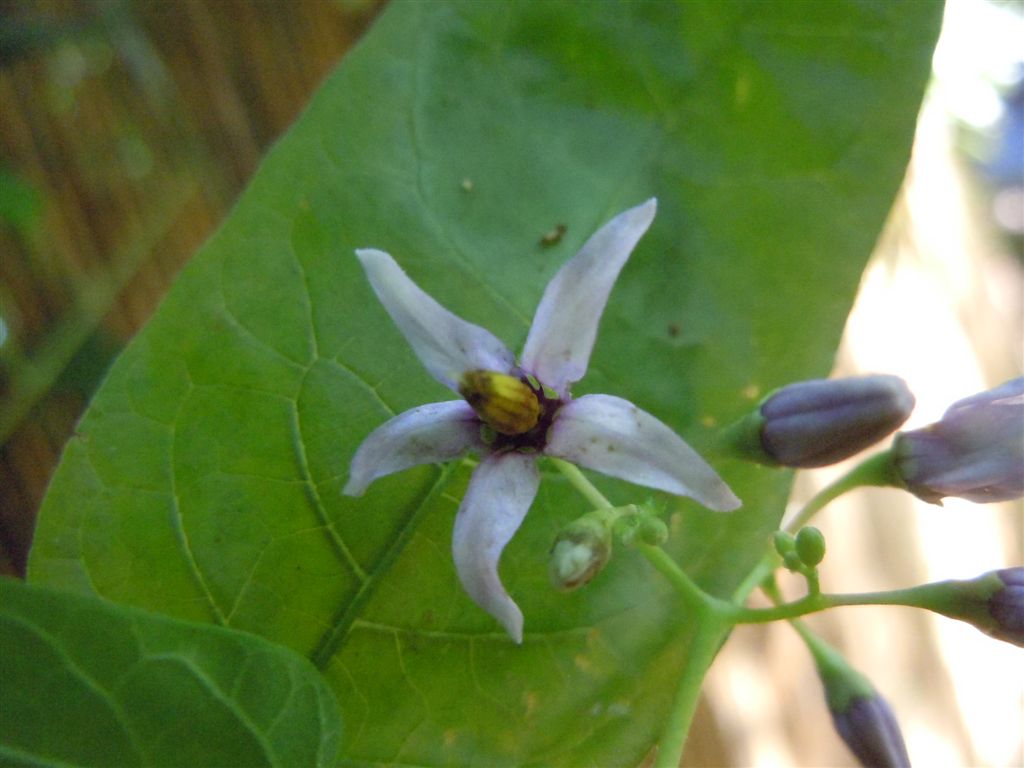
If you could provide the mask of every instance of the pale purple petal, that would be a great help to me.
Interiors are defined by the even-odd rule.
[[[587,395],[570,402],[557,413],[544,452],[590,469],[638,484],[689,497],[714,510],[729,511],[740,506],[740,501],[709,465],[667,425],[626,400],[608,395]]]
[[[505,546],[520,526],[537,492],[539,479],[535,456],[516,452],[489,455],[476,468],[455,520],[452,543],[455,566],[463,587],[475,602],[499,621],[517,644],[522,642],[523,614],[504,589],[497,571],[499,559]]]
[[[480,369],[508,373],[514,365],[514,356],[502,342],[485,329],[461,319],[443,307],[414,283],[388,253],[373,249],[358,249],[356,253],[376,294],[421,361],[433,377],[454,391],[458,391],[458,380],[464,371]]]
[[[656,212],[656,199],[651,199],[616,216],[590,237],[579,252],[563,266],[547,286],[536,312],[521,358],[522,368],[564,397],[570,385],[585,374],[598,329],[598,324],[614,282],[636,244],[648,228]]]
[[[483,445],[480,438],[480,421],[469,405],[463,400],[427,404],[404,412],[392,418],[376,429],[362,442],[351,462],[349,479],[343,491],[345,495],[360,496],[373,480],[416,465],[446,461],[461,455],[472,448],[482,449]]]

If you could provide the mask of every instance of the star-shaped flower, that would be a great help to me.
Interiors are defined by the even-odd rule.
[[[517,643],[522,641],[523,614],[502,585],[496,570],[502,550],[520,526],[540,485],[536,459],[545,454],[641,485],[692,498],[713,510],[726,511],[739,507],[739,500],[706,462],[664,423],[626,400],[611,395],[586,395],[573,400],[569,388],[585,374],[601,315],[618,274],[655,215],[656,201],[652,199],[615,217],[596,232],[550,281],[539,304],[518,364],[508,348],[487,330],[458,318],[420,289],[386,252],[367,248],[355,251],[376,294],[429,373],[462,399],[418,406],[391,419],[368,435],[353,458],[344,494],[360,496],[374,479],[417,465],[441,462],[475,451],[480,457],[454,523],[453,554],[458,577],[470,597],[499,621]]]

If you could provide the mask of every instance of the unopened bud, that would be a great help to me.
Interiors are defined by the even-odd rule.
[[[778,530],[773,535],[773,544],[775,549],[779,556],[784,558],[788,554],[794,551],[795,545],[795,540],[792,534],[783,530]]]
[[[921,429],[900,433],[893,445],[893,468],[898,479],[919,498],[932,503],[941,503],[942,497],[953,496],[981,503],[1010,500],[1024,496],[1024,376],[993,389],[956,402],[946,412],[940,421]]]
[[[826,547],[824,536],[818,528],[812,526],[808,526],[799,530],[795,539],[795,550],[801,561],[807,566],[813,568],[817,566],[824,558]]]
[[[731,427],[728,433],[732,448],[748,459],[766,464],[808,468],[824,466],[838,462],[863,450],[897,429],[909,416],[915,401],[905,382],[898,377],[888,374],[830,380],[812,380],[795,383],[777,390],[763,401],[758,410]]]
[[[867,768],[910,768],[909,755],[896,718],[887,701],[876,693],[873,697],[854,697],[844,712],[832,711],[833,723],[838,733],[861,764]]]
[[[967,622],[994,638],[1024,647],[1024,567],[1013,567],[990,572],[969,580],[951,580],[925,585],[916,589],[922,597],[912,603],[952,618]]]
[[[669,533],[668,528],[664,521],[656,517],[646,516],[641,518],[638,524],[636,537],[643,543],[649,545],[658,546],[667,541]]]
[[[994,637],[1024,647],[1024,568],[1019,567],[999,570],[995,573],[1005,585],[991,597],[988,603],[989,611],[996,623],[995,628],[988,632]]]
[[[571,523],[559,532],[551,549],[549,559],[549,574],[553,585],[562,590],[570,591],[586,584],[605,566],[611,556],[611,535],[607,525],[601,520],[588,516],[584,516]]]
[[[891,708],[866,677],[849,665],[839,652],[801,627],[800,632],[812,653],[824,688],[825,698],[837,732],[862,765],[871,768],[910,768],[909,755],[896,718]]]

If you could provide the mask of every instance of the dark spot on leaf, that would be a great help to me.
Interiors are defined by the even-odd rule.
[[[540,238],[539,244],[543,247],[552,247],[560,242],[567,230],[566,224],[559,223]]]

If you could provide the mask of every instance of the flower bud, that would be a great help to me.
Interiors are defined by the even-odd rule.
[[[825,538],[818,528],[810,526],[799,529],[795,539],[795,550],[800,559],[806,566],[813,568],[820,564],[824,557],[826,549]]]
[[[893,447],[893,469],[907,489],[925,501],[938,504],[945,496],[955,496],[981,503],[1004,501],[1024,496],[1024,376],[995,388],[958,401],[947,410],[940,421],[927,427],[898,434]]]
[[[640,519],[637,529],[637,537],[642,543],[653,546],[659,546],[667,541],[669,535],[668,528],[664,521],[659,518],[650,516],[645,516]]]
[[[776,530],[772,539],[775,550],[779,556],[784,558],[788,554],[794,552],[795,544],[795,537],[787,531],[783,530]]]
[[[866,677],[849,665],[839,652],[801,626],[796,625],[814,658],[834,725],[840,736],[862,765],[871,768],[882,767],[909,768],[910,763],[908,752],[897,721],[891,708]]]
[[[997,624],[988,632],[994,637],[1024,647],[1024,568],[1018,567],[995,571],[1004,586],[995,593],[988,601],[989,612]]]
[[[549,575],[553,585],[562,590],[571,591],[589,582],[607,563],[611,554],[611,534],[608,527],[603,521],[590,516],[584,516],[571,523],[559,532],[551,549],[549,559]]]
[[[795,383],[775,391],[762,402],[758,410],[729,429],[732,446],[746,458],[766,464],[796,467],[817,467],[833,464],[857,453],[883,438],[901,425],[910,414],[915,401],[905,382],[897,376],[873,375],[832,380],[812,380]]]
[[[989,572],[971,580],[950,580],[918,587],[915,591],[920,593],[920,598],[911,603],[949,617],[969,623],[992,637],[1024,647],[1024,567],[1015,567]]]
[[[861,764],[869,768],[879,768],[891,766],[895,768],[910,768],[909,755],[896,718],[886,700],[876,693],[873,697],[854,697],[843,712],[832,711],[833,722],[837,731]]]

